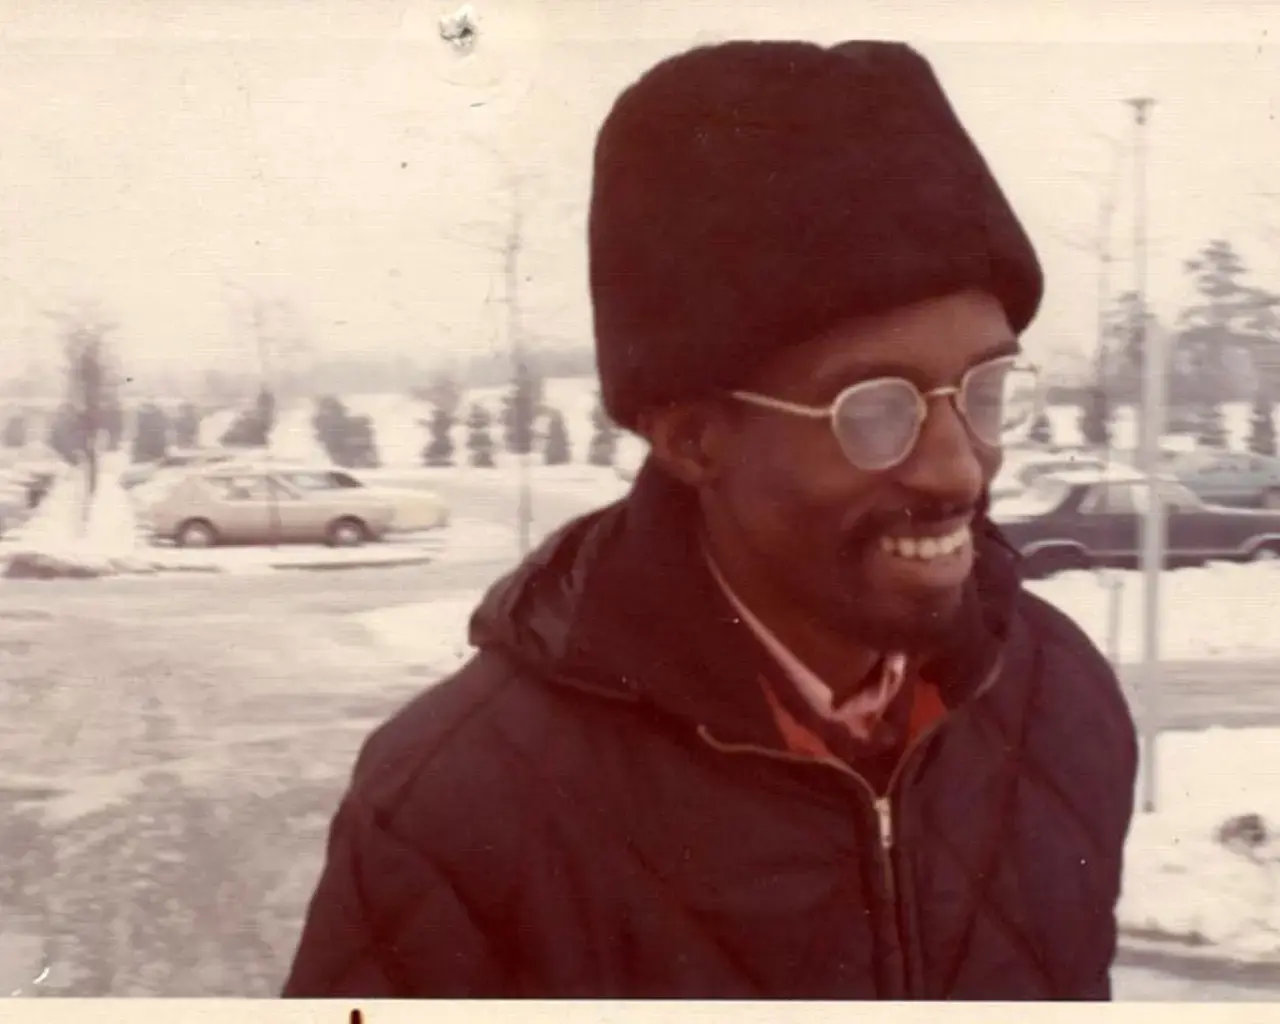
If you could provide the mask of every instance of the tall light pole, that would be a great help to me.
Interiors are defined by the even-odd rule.
[[[525,442],[532,448],[533,410],[524,408],[525,396],[518,393],[518,389],[527,386],[529,377],[523,340],[519,298],[519,259],[523,243],[523,214],[521,182],[513,176],[510,192],[512,209],[508,235],[504,248],[504,295],[507,317],[507,327],[513,373],[513,391],[511,395],[510,415],[517,418],[527,417],[528,423],[513,423],[514,434],[522,439],[518,453],[518,488],[517,521],[520,557],[526,557],[530,550],[532,503],[530,472],[531,451],[526,449]]]
[[[1160,330],[1147,330],[1147,209],[1146,181],[1147,169],[1146,130],[1153,99],[1135,98],[1126,101],[1134,113],[1134,285],[1138,313],[1133,324],[1135,351],[1141,355],[1143,368],[1141,451],[1141,465],[1147,477],[1147,509],[1142,528],[1142,563],[1144,575],[1144,612],[1141,727],[1143,736],[1142,779],[1142,811],[1153,812],[1156,805],[1156,749],[1159,729],[1153,696],[1158,685],[1160,609],[1160,581],[1165,559],[1164,510],[1156,478],[1159,468],[1160,442],[1165,420],[1165,343]]]
[[[1111,249],[1112,222],[1115,211],[1122,147],[1117,140],[1107,139],[1112,149],[1112,163],[1105,187],[1100,196],[1096,248],[1099,264],[1097,280],[1097,340],[1095,358],[1095,387],[1105,392],[1107,373],[1107,331],[1108,309],[1111,299],[1111,269],[1114,258]],[[1109,397],[1105,403],[1106,415],[1110,417],[1111,403]],[[1114,438],[1108,433],[1110,449],[1114,447]],[[1109,461],[1111,454],[1109,450],[1107,454]]]

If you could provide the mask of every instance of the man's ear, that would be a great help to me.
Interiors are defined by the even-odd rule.
[[[644,412],[639,419],[639,432],[648,442],[653,456],[666,471],[686,485],[699,488],[716,481],[724,467],[730,440],[727,421],[714,402],[698,402],[673,405]]]

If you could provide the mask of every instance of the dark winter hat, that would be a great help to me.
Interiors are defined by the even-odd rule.
[[[768,356],[845,321],[976,285],[996,295],[1019,333],[1033,319],[1042,297],[1042,273],[1030,241],[924,58],[902,43],[850,42],[827,49],[805,42],[740,42],[702,47],[659,63],[620,95],[597,136],[589,227],[590,278],[598,364],[605,407],[614,420],[632,429],[641,410],[733,386]]]

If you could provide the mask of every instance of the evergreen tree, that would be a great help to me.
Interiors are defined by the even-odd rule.
[[[155,403],[146,403],[138,408],[131,452],[131,462],[136,463],[148,463],[160,461],[168,449],[170,427],[167,414]]]
[[[123,441],[125,430],[125,412],[117,394],[113,392],[109,394],[102,410],[101,434],[105,436],[105,446],[108,451],[118,451]]]
[[[1042,409],[1035,416],[1029,428],[1028,435],[1029,440],[1042,445],[1052,444],[1053,438],[1052,424],[1046,412]]]
[[[447,372],[439,371],[433,374],[427,385],[409,389],[412,396],[435,407],[444,411],[456,422],[463,397],[462,387],[454,376]]]
[[[266,446],[276,421],[276,405],[274,395],[264,387],[259,393],[251,410],[243,411],[226,430],[221,439],[221,444],[226,447],[245,448],[257,448]]]
[[[367,415],[348,416],[346,421],[345,430],[344,462],[338,463],[348,468],[363,469],[377,468],[380,464],[380,460],[372,418]]]
[[[524,359],[517,363],[514,379],[510,389],[504,399],[502,416],[505,448],[513,454],[526,455],[533,451],[536,443],[535,424],[541,403],[542,383]]]
[[[348,415],[345,407],[338,397],[326,395],[316,399],[314,411],[311,420],[313,435],[333,463],[342,465],[345,421]]]
[[[378,465],[378,455],[372,422],[369,416],[353,416],[335,395],[319,397],[312,419],[313,433],[333,464],[347,468],[372,468]]]
[[[1100,448],[1110,447],[1111,441],[1110,406],[1106,389],[1096,385],[1087,392],[1079,423],[1081,434],[1088,445]]]
[[[495,467],[494,454],[494,443],[490,433],[492,418],[487,410],[482,405],[472,405],[467,423],[468,431],[467,445],[469,453],[469,462],[471,466],[479,468],[491,468]]]
[[[1228,442],[1228,438],[1225,421],[1221,406],[1216,403],[1207,403],[1198,410],[1196,434],[1197,443],[1204,447],[1214,449],[1226,449]]]
[[[173,430],[175,445],[180,448],[189,449],[197,448],[199,444],[199,435],[201,418],[199,412],[194,404],[190,402],[183,402],[173,423]]]
[[[1250,431],[1248,443],[1249,450],[1259,455],[1272,456],[1277,455],[1277,437],[1274,416],[1274,406],[1265,388],[1259,388],[1255,394],[1251,412]]]
[[[614,464],[617,452],[618,428],[608,417],[598,394],[597,403],[592,413],[594,432],[589,445],[587,461],[590,465],[607,467]]]
[[[12,414],[7,421],[4,428],[2,442],[4,448],[22,448],[27,444],[28,436],[27,419],[21,414]]]
[[[570,440],[564,418],[560,411],[551,408],[548,413],[544,453],[545,464],[549,466],[568,464],[571,460]]]
[[[422,452],[422,464],[428,467],[453,467],[455,450],[452,436],[455,420],[453,413],[444,405],[439,405],[434,409],[431,420],[426,424],[430,432],[430,437]]]
[[[49,447],[66,462],[72,465],[78,465],[83,447],[80,419],[74,407],[69,403],[64,402],[60,405],[50,423],[48,441]]]

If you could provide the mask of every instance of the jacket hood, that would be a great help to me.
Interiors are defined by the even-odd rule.
[[[497,652],[540,679],[618,699],[645,702],[666,713],[704,725],[728,741],[770,745],[780,740],[759,679],[769,668],[769,658],[723,596],[707,569],[698,544],[696,497],[648,459],[625,499],[568,523],[488,591],[470,622],[470,642],[480,650]],[[920,671],[953,707],[971,695],[994,664],[1008,631],[1012,600],[1018,586],[1015,558],[984,515],[975,528],[976,566],[952,642]]]

